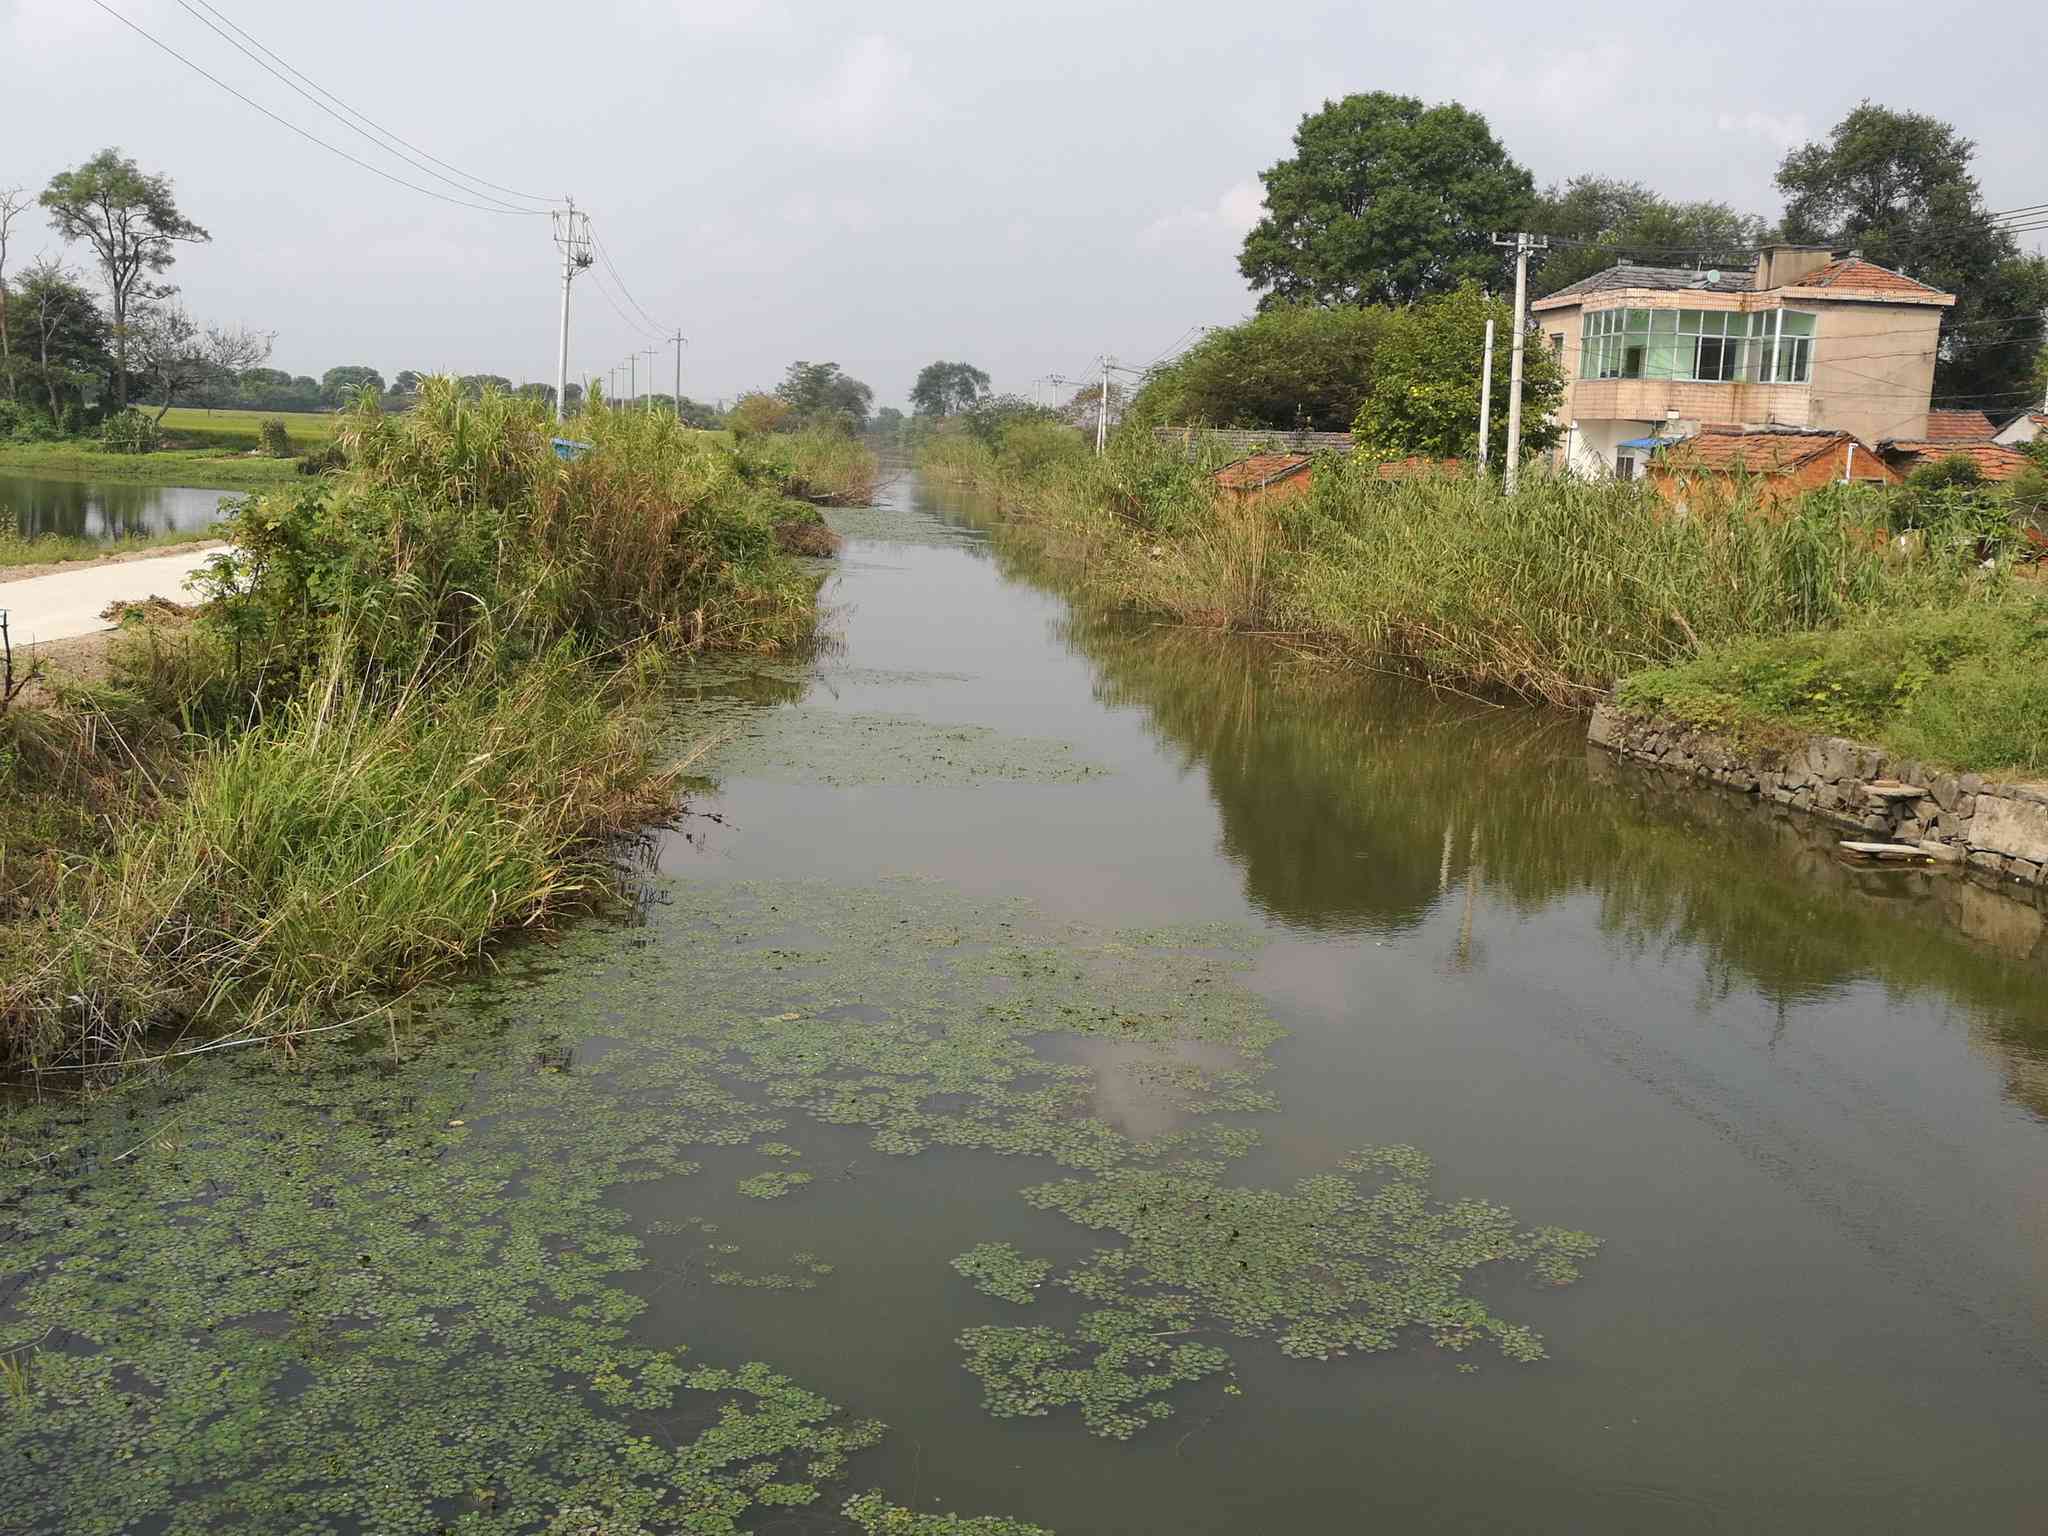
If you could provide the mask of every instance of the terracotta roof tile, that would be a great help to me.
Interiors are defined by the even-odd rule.
[[[1705,431],[1659,453],[1653,464],[1668,473],[1701,472],[1770,475],[1786,473],[1847,440],[1848,434],[1838,433]]]
[[[1449,478],[1465,474],[1467,466],[1459,459],[1435,459],[1419,456],[1379,463],[1375,468],[1376,477],[1387,480],[1441,477]]]
[[[1881,445],[1886,458],[1903,472],[1959,455],[1975,463],[1986,480],[2001,481],[2014,477],[2033,462],[2029,456],[2018,449],[1986,441],[1972,442],[1938,441],[1890,441]]]
[[[1932,410],[1929,414],[1927,440],[1938,442],[1964,442],[1989,441],[1999,429],[1985,412],[1973,410]]]
[[[1942,291],[1859,257],[1852,256],[1835,260],[1785,286],[1881,296],[1910,297],[1946,296]]]
[[[1213,477],[1219,488],[1242,491],[1259,489],[1289,478],[1309,467],[1313,461],[1310,455],[1293,453],[1268,453],[1253,455],[1234,462],[1216,471]]]

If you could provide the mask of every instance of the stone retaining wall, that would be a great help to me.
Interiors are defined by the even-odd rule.
[[[1914,846],[1932,858],[2034,886],[2048,885],[2048,783],[1991,783],[1974,774],[1931,773],[1915,762],[1891,759],[1880,749],[1837,738],[1814,738],[1799,748],[1744,750],[1717,736],[1669,720],[1631,716],[1609,706],[1599,707],[1590,724],[1588,741],[1620,755],[1691,775],[1794,809],[1817,815],[1871,840]],[[1892,798],[1872,791],[1900,785],[1924,789],[1920,797]]]

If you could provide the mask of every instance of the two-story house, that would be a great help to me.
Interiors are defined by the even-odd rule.
[[[1955,297],[1853,255],[1838,258],[1827,248],[1776,244],[1763,249],[1751,271],[1736,273],[1620,263],[1531,304],[1532,318],[1562,364],[1568,383],[1557,417],[1565,432],[1559,459],[1572,472],[1633,478],[1661,445],[1697,434],[1703,426],[1822,429],[1848,433],[1863,444],[1926,438],[1941,315]]]

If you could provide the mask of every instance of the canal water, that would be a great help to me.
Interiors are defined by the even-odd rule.
[[[281,1488],[333,1498],[335,1529],[531,1528],[527,1460],[551,1457],[564,1379],[596,1384],[573,1408],[594,1460],[649,1473],[699,1420],[664,1418],[581,1352],[609,1320],[616,1352],[685,1344],[699,1367],[759,1362],[889,1431],[815,1504],[754,1508],[746,1529],[829,1532],[849,1491],[872,1486],[921,1513],[1003,1514],[1062,1532],[2040,1532],[2048,1503],[2048,946],[2038,908],[1948,878],[1841,866],[1820,833],[1587,753],[1578,720],[1309,671],[1273,647],[1089,616],[996,539],[971,499],[907,482],[887,507],[837,516],[848,541],[825,593],[836,641],[813,666],[710,667],[678,712],[683,736],[716,743],[684,820],[642,850],[639,912],[522,953],[459,1001],[461,1047],[360,1049],[342,1065],[211,1064],[14,1132],[56,1186],[0,1346],[57,1329],[42,1368],[136,1395],[114,1409],[84,1389],[29,1471],[0,1472],[0,1529],[133,1529],[76,1513],[206,1507],[212,1529],[284,1528]],[[1114,1369],[1088,1317],[1103,1305],[1197,1355]],[[1327,1349],[1287,1326],[1336,1297],[1376,1322]],[[139,1413],[142,1473],[89,1462]],[[123,1308],[163,1319],[160,1333],[108,1331]],[[1520,1248],[1572,1255],[1563,1270],[1509,1263]],[[1516,1328],[1540,1334],[1540,1359],[1496,1344]],[[564,1374],[508,1381],[526,1355]]]
[[[12,526],[24,537],[58,535],[106,541],[202,528],[219,520],[222,503],[237,493],[208,489],[88,481],[0,472],[0,525]]]

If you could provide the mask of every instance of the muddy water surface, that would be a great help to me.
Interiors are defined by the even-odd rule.
[[[462,999],[463,1027],[398,1064],[366,1053],[283,1085],[269,1068],[212,1068],[14,1129],[32,1195],[0,1346],[43,1351],[27,1402],[0,1440],[0,1529],[267,1529],[325,1499],[333,1529],[537,1529],[587,1507],[563,1529],[707,1529],[711,1502],[749,1529],[833,1531],[848,1493],[871,1487],[923,1513],[1003,1514],[1066,1533],[1316,1531],[2039,1531],[2048,1513],[2048,950],[2038,909],[1924,873],[1846,870],[1816,833],[1587,755],[1578,722],[1381,684],[1334,687],[1267,650],[1087,618],[984,535],[975,506],[909,485],[890,507],[858,514],[828,597],[841,643],[814,668],[705,669],[679,725],[728,737],[687,820],[654,846],[644,912],[521,957]],[[837,1430],[806,1392],[889,1430]],[[717,1373],[765,1361],[785,1384]],[[108,1475],[125,1443],[155,1464]]]

